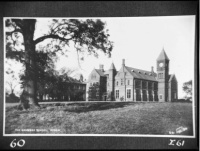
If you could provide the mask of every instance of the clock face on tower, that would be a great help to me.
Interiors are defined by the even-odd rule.
[[[159,67],[163,67],[164,64],[163,63],[159,63]]]

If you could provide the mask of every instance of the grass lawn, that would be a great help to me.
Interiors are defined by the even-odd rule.
[[[163,103],[153,102],[155,103],[142,102],[138,103],[130,102],[84,102],[80,103],[63,103],[45,104],[41,104],[41,109],[36,111],[37,110],[18,111],[15,106],[7,106],[6,109],[5,134],[15,134],[19,133],[28,134],[49,133],[64,134],[143,134],[166,135],[172,135],[168,133],[171,131],[176,132],[176,129],[182,126],[188,129],[183,132],[179,133],[174,133],[174,135],[193,135],[192,116],[192,103],[168,103],[170,102]],[[22,130],[32,129],[32,131],[24,131]]]

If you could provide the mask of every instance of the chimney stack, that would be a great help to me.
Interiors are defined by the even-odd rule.
[[[122,59],[122,66],[125,66],[125,59]]]
[[[152,65],[151,69],[151,72],[154,73],[154,67]]]
[[[103,73],[104,71],[104,65],[100,64],[99,67],[99,68]]]
[[[83,76],[84,75],[80,74],[80,82],[83,82]]]

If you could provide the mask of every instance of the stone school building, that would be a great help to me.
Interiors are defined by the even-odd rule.
[[[157,101],[161,102],[174,101],[178,99],[178,89],[177,80],[174,74],[169,74],[169,59],[163,48],[156,61],[157,63],[157,74],[154,71],[152,66],[151,71],[147,71],[130,67],[125,65],[125,59],[122,60],[122,65],[119,71],[117,71],[113,63],[112,63],[110,67],[106,72],[101,64],[99,69],[94,69],[89,76],[88,81],[88,101]]]

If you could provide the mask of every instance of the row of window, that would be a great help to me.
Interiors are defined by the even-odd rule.
[[[162,94],[159,95],[160,97],[161,100],[163,98],[162,95]],[[176,93],[174,93],[174,99],[176,99]]]
[[[131,89],[127,89],[127,98],[131,98]],[[119,90],[116,90],[116,96],[115,94],[117,100],[118,98],[119,100]]]
[[[158,84],[156,83],[149,82],[148,84],[148,88],[151,89],[152,89],[153,85],[155,90],[156,88],[157,90]],[[136,88],[140,88],[141,86],[141,81],[137,80],[135,82]],[[147,87],[147,83],[146,82],[142,82],[142,86],[145,90]],[[121,85],[124,85],[124,79],[121,79]],[[127,85],[130,85],[130,80],[125,80],[127,81]],[[116,82],[116,86],[119,86],[119,82],[117,80]],[[109,87],[109,84],[108,85]]]
[[[163,73],[159,73],[158,76],[159,79],[164,78]]]
[[[124,79],[121,79],[121,85],[124,85]],[[130,85],[130,80],[127,80],[127,85]],[[116,80],[116,86],[120,85],[119,84],[118,80],[117,82]]]
[[[94,83],[90,83],[90,86],[98,85],[100,83],[98,82],[92,82]]]
[[[131,98],[131,89],[127,89],[127,98]],[[115,94],[117,100],[118,98],[119,100],[119,90],[116,90],[116,96]],[[162,100],[163,97],[161,93],[159,96],[161,96],[158,98]],[[176,99],[176,93],[174,93],[174,99]]]
[[[146,82],[148,81],[142,81],[141,83],[141,80],[135,80],[135,88],[139,88],[148,89],[154,89],[154,90],[158,89],[158,83],[154,82],[148,82],[150,81]]]

